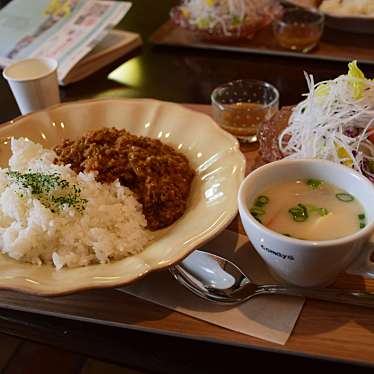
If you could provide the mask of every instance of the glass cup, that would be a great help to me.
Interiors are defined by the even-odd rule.
[[[279,92],[275,87],[266,82],[255,80],[238,80],[221,85],[212,91],[211,98],[213,113],[213,117],[218,124],[224,129],[237,137],[240,142],[252,143],[257,141],[257,134],[258,128],[263,122],[268,120],[278,111],[279,103]]]
[[[274,35],[278,43],[284,48],[305,53],[309,52],[312,49],[318,44],[323,32],[324,22],[324,15],[317,11],[298,8],[285,8],[282,13],[281,16],[277,17],[273,20],[273,29]]]

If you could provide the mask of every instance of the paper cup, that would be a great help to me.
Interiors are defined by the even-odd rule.
[[[3,76],[8,82],[21,112],[23,114],[42,109],[60,102],[57,74],[57,68],[58,64],[56,60],[48,58],[30,58],[13,63],[4,69]]]

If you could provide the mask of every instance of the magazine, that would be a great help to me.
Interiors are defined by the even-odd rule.
[[[0,10],[0,65],[4,67],[15,61],[32,57],[48,57],[56,59],[59,63],[58,72],[58,78],[61,83],[71,69],[99,43],[125,15],[131,7],[131,3],[102,0],[34,0],[30,1],[20,0],[14,0]]]

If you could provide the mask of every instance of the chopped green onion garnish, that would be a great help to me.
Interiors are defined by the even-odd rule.
[[[305,222],[307,218],[306,216],[293,216],[293,220],[296,222]]]
[[[308,214],[307,209],[304,204],[298,204],[297,207],[290,208],[289,211],[289,212],[292,216],[294,221],[297,222],[304,222],[308,218]]]
[[[365,214],[359,214],[358,216],[359,220],[365,220]]]
[[[318,212],[320,216],[324,216],[328,214],[330,212],[325,208],[320,208],[319,207]]]
[[[306,184],[310,186],[314,189],[318,189],[322,183],[322,181],[317,179],[308,179],[306,182]]]
[[[262,221],[257,215],[253,215],[256,220],[260,223],[262,224]]]
[[[262,208],[256,207],[254,207],[250,209],[250,213],[254,216],[263,215],[265,214],[265,212]]]
[[[366,226],[365,223],[360,223],[360,226],[359,224],[360,229],[364,228]]]
[[[320,216],[324,216],[328,214],[330,212],[325,208],[320,208],[316,206],[311,204],[307,204],[306,207],[307,208],[309,213],[315,212],[319,214]]]
[[[266,205],[269,201],[270,199],[266,196],[263,195],[259,196],[256,200],[254,205],[257,207],[262,207]]]
[[[269,202],[269,198],[266,196],[262,195],[256,198],[254,205],[250,210],[250,212],[255,219],[259,222],[262,223],[261,219],[258,217],[265,214],[265,210],[262,208]]]
[[[298,207],[299,207],[303,210],[306,215],[307,216],[308,216],[307,211],[307,210],[306,206],[300,203],[299,202]]]
[[[336,198],[341,201],[344,202],[352,202],[354,199],[355,198],[351,195],[347,193],[338,193],[337,195],[336,193]]]

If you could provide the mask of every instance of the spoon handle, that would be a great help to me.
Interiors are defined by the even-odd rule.
[[[304,297],[326,301],[356,305],[365,307],[374,308],[374,293],[365,292],[356,290],[350,290],[334,289],[302,288],[289,286],[273,285],[266,285],[262,286],[259,286],[256,293],[260,294],[275,294]]]

